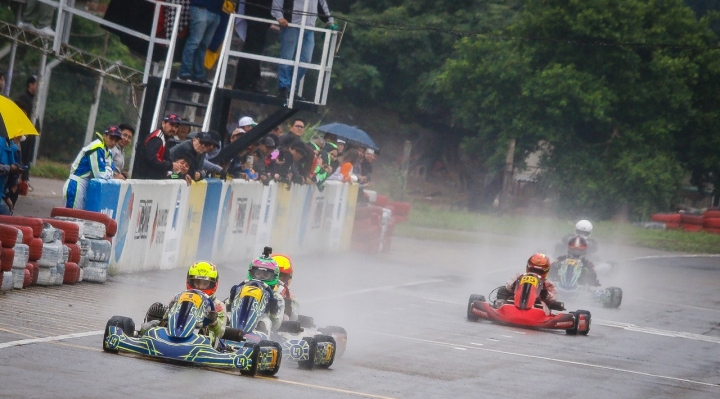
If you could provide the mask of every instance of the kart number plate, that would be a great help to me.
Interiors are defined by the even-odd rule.
[[[574,266],[578,264],[578,263],[577,259],[567,259],[567,264],[570,266]]]
[[[527,283],[537,287],[538,284],[538,280],[536,277],[528,275],[521,277],[520,283],[521,285]]]
[[[178,302],[182,303],[183,302],[189,302],[193,303],[198,309],[201,305],[202,303],[202,297],[199,295],[195,293],[190,292],[186,292],[182,294],[178,300]]]
[[[242,297],[249,296],[254,298],[258,301],[260,301],[262,297],[263,294],[261,289],[257,287],[251,286],[245,286],[241,291],[240,297],[241,296]]]

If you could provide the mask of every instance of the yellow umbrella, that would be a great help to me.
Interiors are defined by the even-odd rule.
[[[25,114],[13,101],[6,97],[0,95],[0,136],[12,139],[19,136],[28,135],[37,135],[39,134],[31,122]]]

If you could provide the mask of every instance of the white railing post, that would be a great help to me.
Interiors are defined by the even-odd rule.
[[[156,35],[159,16],[160,11],[161,7],[157,2],[155,5],[153,22],[150,37],[148,51],[146,58],[145,67],[143,77],[143,84],[147,85],[148,76],[150,71],[154,49]]]
[[[325,105],[327,101],[329,86],[334,59],[335,55],[335,51],[337,40],[337,32],[331,32],[331,40],[327,63],[326,68],[328,76],[325,78],[322,98],[320,105]]]
[[[294,94],[296,86],[297,80],[298,71],[304,38],[305,26],[307,18],[307,14],[309,5],[309,0],[305,0],[304,5],[303,14],[301,20],[301,24],[298,36],[295,58],[293,65],[293,71],[290,90],[289,95],[288,104],[288,108],[292,108],[294,101]],[[292,19],[292,11],[291,13],[291,23]]]
[[[329,45],[330,39],[330,35],[327,31],[324,35],[323,46],[323,50],[320,62],[321,69],[319,70],[316,88],[315,93],[315,98],[314,102],[319,104],[322,94],[321,89],[323,86],[323,80],[325,73],[325,68]]]
[[[182,10],[182,6],[179,5],[167,4],[167,6],[172,6],[176,7],[176,17],[173,24],[173,27],[165,63],[158,91],[158,96],[153,115],[152,126],[157,126],[160,121],[161,106],[164,101],[164,93],[165,83],[171,74],[172,64],[176,41],[179,30],[180,14]]]
[[[63,31],[65,23],[64,13],[67,0],[60,0],[57,10],[58,10],[57,14],[56,27],[55,34],[53,42],[53,51],[55,54],[59,54],[61,48],[63,36]]]

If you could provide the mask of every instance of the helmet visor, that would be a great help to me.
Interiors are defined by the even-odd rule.
[[[201,290],[206,290],[214,288],[216,282],[209,279],[203,278],[192,278],[188,279],[188,285],[194,289]]]
[[[263,268],[252,268],[250,272],[250,276],[254,279],[264,281],[270,281],[275,279],[275,271]]]

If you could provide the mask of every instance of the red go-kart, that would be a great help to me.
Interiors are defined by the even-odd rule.
[[[500,287],[489,294],[492,304],[481,295],[471,295],[468,302],[467,313],[468,320],[475,321],[482,319],[518,326],[547,329],[564,329],[568,335],[587,335],[590,329],[591,315],[589,311],[583,310],[578,310],[574,312],[562,312],[554,313],[549,309],[545,309],[539,298],[540,293],[543,287],[543,281],[536,275],[532,273],[523,274],[515,286],[514,295],[504,298],[497,294],[499,290],[504,290],[504,287]]]

